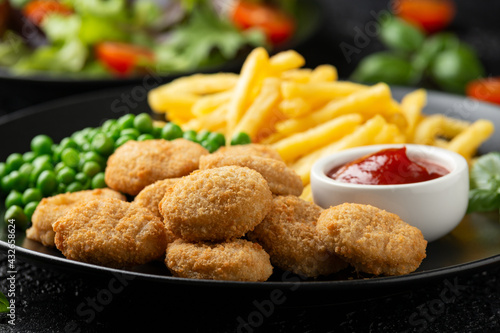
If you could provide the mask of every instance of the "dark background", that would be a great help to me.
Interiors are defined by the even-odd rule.
[[[67,272],[48,267],[41,267],[18,258],[16,281],[16,327],[7,324],[9,317],[0,315],[0,332],[128,332],[134,330],[176,332],[500,332],[500,267],[495,265],[478,270],[432,280],[427,284],[374,296],[365,295],[368,299],[360,301],[358,296],[338,302],[337,295],[332,294],[330,304],[315,305],[290,296],[291,302],[262,309],[265,316],[251,318],[262,321],[258,325],[242,327],[238,318],[248,321],[256,306],[251,300],[265,300],[263,295],[242,293],[240,298],[237,289],[225,294],[219,290],[203,293],[198,289],[182,288],[178,290],[166,289],[154,284],[148,285],[139,281],[132,281],[120,292],[107,299],[102,290],[109,290],[109,282],[112,276],[86,276],[79,272]],[[340,43],[353,43],[357,27],[363,29],[372,18],[371,11],[388,10],[388,1],[348,0],[318,0],[325,16],[316,35],[296,49],[307,59],[307,68],[328,62],[336,66],[341,78],[346,78],[363,57],[383,48],[375,38],[348,62],[340,50]],[[500,2],[494,0],[484,1],[457,0],[457,16],[450,29],[476,49],[490,76],[500,75],[500,28],[499,24]],[[0,103],[4,113],[45,100],[75,94],[82,90],[103,89],[101,85],[81,86],[75,91],[71,87],[45,83],[26,83],[22,86],[3,80],[0,84]],[[3,257],[0,266],[0,290],[8,290],[7,258]],[[93,306],[99,296],[105,305],[99,302]],[[78,308],[86,312],[77,313]]]

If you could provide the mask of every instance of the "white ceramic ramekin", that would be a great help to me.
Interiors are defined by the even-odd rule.
[[[320,159],[313,166],[311,172],[311,186],[314,202],[324,208],[344,203],[355,203],[368,204],[396,214],[404,221],[420,229],[427,241],[431,242],[447,234],[457,226],[464,216],[468,205],[469,175],[467,161],[460,155],[448,150],[432,146],[408,144],[378,145],[365,146],[344,150]],[[439,178],[419,183],[391,185],[365,185],[344,183],[331,179],[325,174],[333,168],[340,166],[363,156],[388,148],[399,148],[405,146],[409,158],[423,159],[440,165],[447,169],[449,173]]]

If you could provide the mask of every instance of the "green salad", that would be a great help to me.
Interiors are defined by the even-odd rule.
[[[272,47],[291,38],[295,30],[294,8],[292,0],[256,1],[162,0],[143,0],[139,1],[123,0],[0,0],[0,68],[18,75],[30,75],[34,73],[99,77],[128,77],[151,71],[162,74],[194,71],[206,67],[219,65],[233,59],[246,50],[258,46]]]

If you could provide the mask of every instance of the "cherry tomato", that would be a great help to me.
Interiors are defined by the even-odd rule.
[[[479,79],[471,81],[467,84],[466,91],[467,96],[484,101],[493,103],[500,104],[500,77],[491,77],[487,78]]]
[[[71,8],[57,1],[53,0],[34,0],[27,3],[23,10],[23,14],[32,22],[36,25],[39,25],[43,20],[47,14],[52,13],[56,13],[64,15],[69,15],[73,13]]]
[[[120,42],[112,42],[108,41],[99,43],[95,46],[95,51],[97,59],[118,75],[126,75],[139,68],[144,67],[154,62],[154,53],[150,50],[144,47]]]
[[[451,0],[396,0],[393,4],[393,8],[396,15],[409,22],[419,26],[428,33],[432,33],[443,29],[449,25],[455,16],[456,8],[454,2]]]
[[[241,29],[245,29],[254,27],[259,28],[265,33],[269,41],[274,44],[278,44],[290,38],[293,34],[295,30],[295,20],[283,11],[275,7],[268,5],[260,4],[247,1],[237,1],[231,16],[232,21]]]

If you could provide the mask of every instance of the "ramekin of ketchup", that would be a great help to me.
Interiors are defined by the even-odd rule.
[[[343,150],[320,159],[311,168],[311,188],[314,202],[324,208],[346,203],[368,204],[398,215],[404,221],[420,229],[426,240],[430,242],[444,236],[454,229],[464,217],[468,202],[469,181],[467,161],[460,155],[451,151],[433,146],[407,144],[403,145],[372,145]]]

